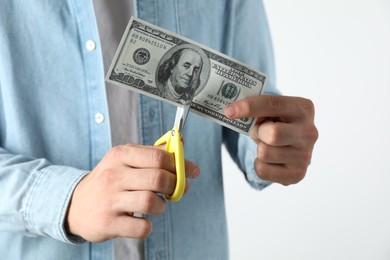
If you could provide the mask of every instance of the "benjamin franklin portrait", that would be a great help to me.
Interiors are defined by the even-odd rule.
[[[186,102],[192,100],[193,96],[200,92],[206,84],[210,71],[210,62],[203,50],[191,44],[186,44],[180,45],[174,47],[163,56],[159,64],[156,77],[157,87],[161,97],[166,98],[172,101],[180,103]]]

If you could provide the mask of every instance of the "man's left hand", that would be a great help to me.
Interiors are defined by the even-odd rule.
[[[225,108],[225,115],[230,119],[255,117],[257,121],[251,132],[251,137],[257,144],[257,157],[255,161],[255,169],[258,176],[263,180],[275,182],[285,185],[294,184],[300,181],[305,177],[307,169],[310,163],[314,145],[318,138],[318,132],[314,122],[314,105],[312,101],[299,97],[261,95],[263,96],[255,96],[240,100],[232,104]]]

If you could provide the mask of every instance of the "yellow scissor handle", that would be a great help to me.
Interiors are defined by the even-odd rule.
[[[172,195],[164,195],[168,200],[174,202],[180,200],[184,193],[186,181],[185,168],[184,153],[183,144],[181,140],[181,135],[176,126],[171,130],[169,131],[157,140],[154,145],[156,146],[159,145],[166,144],[166,148],[165,150],[169,152],[174,154],[175,159],[176,173],[177,177],[176,186],[174,191]]]

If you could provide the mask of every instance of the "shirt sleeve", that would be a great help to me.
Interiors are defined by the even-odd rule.
[[[266,83],[263,90],[263,94],[274,95],[280,94],[276,87],[276,81],[274,57],[270,30],[269,28],[265,9],[262,1],[249,0],[244,2],[237,1],[234,7],[236,17],[235,22],[229,25],[229,35],[235,36],[229,38],[232,47],[228,54],[237,59],[260,70],[267,75]],[[235,162],[244,174],[250,185],[256,189],[263,189],[272,183],[261,179],[256,174],[254,167],[254,161],[257,156],[257,145],[249,136],[242,135],[224,127],[223,134],[224,143],[230,155]],[[246,41],[241,41],[241,39],[246,39]],[[247,26],[248,24],[256,26]]]
[[[261,190],[270,185],[273,182],[265,181],[258,177],[254,168],[254,162],[257,156],[257,150],[256,143],[249,137],[238,133],[227,128],[223,128],[223,135],[224,143],[230,155],[233,160],[244,174],[246,179],[250,185],[252,187],[258,190]]]
[[[0,230],[11,232],[18,232],[30,237],[39,236],[48,236],[67,243],[78,244],[86,241],[81,238],[67,234],[64,225],[68,207],[74,189],[77,183],[89,172],[66,166],[52,165],[45,159],[35,159],[20,155],[12,154],[0,147],[0,185],[1,189],[0,204]]]

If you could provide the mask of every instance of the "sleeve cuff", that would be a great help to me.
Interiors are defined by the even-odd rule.
[[[90,172],[64,166],[49,166],[42,169],[32,186],[27,197],[24,209],[24,216],[27,224],[27,228],[33,233],[38,235],[49,236],[66,243],[79,244],[86,242],[83,238],[71,235],[66,232],[65,225],[65,220],[69,203],[76,186],[83,177]]]
[[[252,187],[258,190],[261,190],[270,185],[273,182],[265,181],[258,177],[254,168],[254,162],[257,156],[257,147],[255,142],[247,136],[239,135],[238,144],[238,155],[239,163],[243,166],[242,168],[245,174],[247,180]]]

